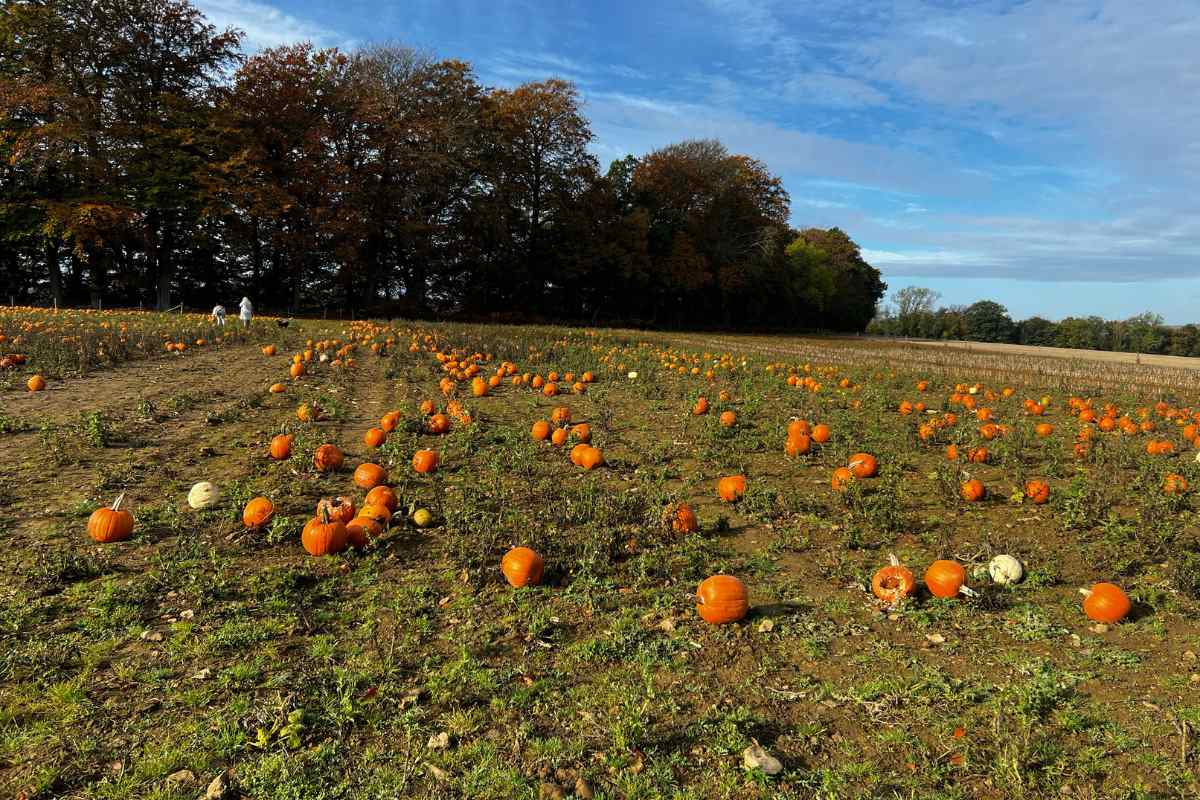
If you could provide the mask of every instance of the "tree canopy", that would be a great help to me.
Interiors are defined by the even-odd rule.
[[[594,137],[575,85],[555,78],[503,89],[481,86],[470,65],[395,45],[372,45],[349,53],[298,42],[243,56],[239,31],[216,29],[186,0],[13,0],[0,10],[0,276],[19,302],[200,307],[248,293],[259,307],[291,313],[489,314],[679,326],[863,329],[886,287],[845,231],[791,228],[789,195],[766,165],[710,139],[687,140],[601,167],[590,149]]]

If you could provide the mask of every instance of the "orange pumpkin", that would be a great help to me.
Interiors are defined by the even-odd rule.
[[[1049,492],[1049,487],[1046,482],[1038,479],[1033,479],[1026,482],[1024,489],[1026,497],[1030,499],[1035,505],[1040,505],[1048,502]]]
[[[1164,477],[1163,488],[1163,492],[1168,495],[1177,495],[1186,493],[1189,488],[1188,482],[1183,476],[1173,473],[1169,473]]]
[[[586,423],[581,423],[574,426],[571,430],[572,439],[574,438],[581,442],[586,443],[590,442],[591,438],[590,426]]]
[[[437,470],[439,463],[439,456],[437,451],[429,449],[417,450],[413,457],[412,462],[413,469],[417,472],[423,474],[433,473]]]
[[[342,497],[324,498],[319,501],[316,510],[316,517],[320,518],[324,516],[331,520],[339,521],[345,524],[350,522],[355,517],[355,505],[352,498],[343,496]]]
[[[924,581],[930,593],[939,598],[949,598],[956,597],[963,588],[966,580],[966,573],[964,568],[954,560],[942,560],[934,561],[925,572]]]
[[[326,517],[318,517],[309,521],[302,530],[301,539],[304,548],[311,556],[320,556],[339,553],[347,547],[348,537],[346,526],[343,522],[336,520],[331,520]]]
[[[569,408],[565,406],[557,406],[552,410],[551,417],[551,423],[556,426],[566,425],[571,421],[571,412]]]
[[[449,417],[443,413],[435,413],[429,417],[426,426],[427,431],[432,434],[438,435],[443,434],[449,431],[451,425]]]
[[[252,529],[263,528],[274,516],[274,505],[268,498],[259,496],[253,499],[246,504],[243,511],[243,523],[246,528]]]
[[[735,502],[743,497],[746,490],[746,480],[745,476],[740,474],[720,478],[718,482],[717,491],[722,500],[730,503]]]
[[[542,557],[536,552],[528,547],[519,546],[511,549],[503,556],[501,564],[502,572],[510,585],[516,588],[539,585],[542,577],[544,565]]]
[[[831,481],[831,486],[834,490],[841,491],[845,490],[854,479],[854,474],[849,468],[843,467],[839,467],[832,472]]]
[[[392,488],[385,485],[378,485],[370,490],[367,494],[365,500],[366,505],[380,505],[385,507],[391,512],[395,512],[399,505],[399,499]]]
[[[1113,624],[1122,620],[1129,612],[1131,608],[1131,602],[1121,588],[1112,583],[1102,582],[1093,585],[1090,590],[1080,590],[1085,596],[1083,607],[1085,614],[1092,620],[1107,624]]]
[[[271,439],[269,453],[271,459],[278,460],[284,460],[290,457],[292,450],[293,436],[286,434],[280,434],[275,436]]]
[[[986,490],[980,479],[971,479],[962,483],[960,487],[960,494],[963,499],[968,502],[976,502],[982,500],[986,494]]]
[[[544,441],[549,438],[551,431],[551,426],[546,420],[538,420],[533,425],[531,429],[531,435],[533,439],[540,441]]]
[[[323,473],[338,470],[342,466],[344,458],[342,451],[333,444],[323,444],[317,448],[314,454],[314,466],[318,471]]]
[[[877,474],[878,468],[878,463],[876,458],[870,454],[861,452],[856,453],[851,456],[847,465],[854,477],[860,479],[873,477]]]
[[[719,417],[719,423],[724,427],[733,427],[736,423],[737,418],[736,413],[730,410],[728,410],[721,413]]]
[[[387,435],[382,429],[373,427],[364,434],[364,444],[370,448],[378,448],[386,441]]]
[[[551,443],[555,446],[559,446],[564,445],[568,437],[568,430],[565,428],[556,428],[551,435]]]
[[[879,599],[889,604],[894,604],[911,595],[915,589],[916,583],[914,574],[893,556],[889,556],[890,564],[876,571],[872,579],[871,585],[873,594]]]
[[[804,434],[793,436],[789,434],[785,443],[785,452],[787,456],[792,457],[807,454],[811,448],[811,440],[809,436]]]
[[[354,473],[353,479],[356,485],[361,488],[369,490],[386,482],[388,477],[387,470],[377,464],[370,462],[365,462],[358,466]]]
[[[811,438],[815,443],[822,444],[828,442],[831,436],[831,429],[825,424],[818,424],[812,428]]]
[[[711,624],[724,624],[738,621],[745,617],[749,607],[747,589],[739,579],[730,575],[714,575],[701,582],[696,591],[697,611],[704,620]]]
[[[395,430],[398,425],[401,416],[399,411],[389,411],[380,419],[380,428],[386,433],[390,433]]]
[[[384,529],[376,520],[361,516],[355,518],[346,524],[346,534],[348,544],[358,551],[364,549],[370,540],[382,535]]]
[[[672,530],[678,533],[693,533],[699,530],[698,520],[694,512],[688,504],[679,504],[670,516]]]
[[[593,446],[587,445],[579,452],[578,461],[578,465],[586,470],[591,470],[604,464],[604,459],[601,450]]]
[[[120,508],[125,494],[121,493],[114,501],[110,507],[101,507],[92,512],[87,523],[87,534],[95,541],[99,543],[112,543],[126,540],[131,537],[134,527],[134,519],[128,511]]]

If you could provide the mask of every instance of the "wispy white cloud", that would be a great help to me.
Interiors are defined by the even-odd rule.
[[[244,48],[251,52],[264,48],[304,41],[309,41],[321,46],[337,46],[347,50],[355,46],[354,39],[312,20],[297,17],[282,11],[274,6],[252,0],[194,0],[195,5],[213,25],[220,29],[228,27],[237,28],[245,33]]]

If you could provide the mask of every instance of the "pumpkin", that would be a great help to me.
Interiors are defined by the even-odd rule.
[[[951,560],[942,559],[933,562],[926,571],[924,575],[924,581],[929,592],[938,598],[950,598],[955,597],[961,592],[965,590],[966,573],[964,568],[958,563]]]
[[[386,441],[387,435],[381,428],[371,427],[364,435],[364,444],[370,448],[378,448]]]
[[[475,377],[471,383],[471,389],[473,397],[482,397],[488,394],[489,387],[487,381],[480,377]]]
[[[570,452],[570,457],[571,463],[577,466],[581,466],[581,459],[584,452],[590,448],[590,445],[586,443],[580,443],[573,447]]]
[[[286,434],[280,434],[275,436],[271,439],[269,453],[271,459],[278,460],[284,460],[290,457],[292,449],[293,436]]]
[[[329,519],[339,521],[343,523],[348,523],[355,517],[355,505],[351,497],[342,496],[331,498],[323,498],[317,504],[315,517],[325,516]]]
[[[551,417],[551,424],[558,426],[565,425],[569,423],[571,419],[571,412],[569,408],[565,406],[557,406],[552,410]]]
[[[812,428],[811,439],[818,444],[825,444],[830,438],[831,434],[831,430],[826,424],[818,424]]]
[[[34,375],[28,379],[26,384],[28,392],[38,392],[43,391],[46,387],[46,380],[40,375]]]
[[[789,434],[785,443],[785,452],[787,456],[792,457],[807,454],[811,448],[811,440],[809,436],[804,434],[793,436]]]
[[[1189,488],[1188,482],[1183,476],[1173,473],[1169,473],[1164,477],[1163,488],[1164,494],[1171,495],[1185,494]]]
[[[376,520],[365,517],[357,517],[346,524],[346,534],[348,544],[357,550],[363,550],[370,540],[383,534],[383,528]]]
[[[1122,620],[1129,613],[1132,603],[1120,587],[1112,583],[1102,582],[1093,585],[1090,590],[1080,589],[1085,598],[1083,602],[1083,610],[1089,619],[1106,624],[1113,624]]]
[[[1003,554],[994,557],[988,564],[988,574],[995,583],[1005,585],[1019,582],[1023,576],[1023,566],[1020,561],[1011,555]]]
[[[854,479],[854,474],[849,468],[843,467],[839,467],[832,472],[831,481],[831,486],[834,490],[841,491],[845,490]]]
[[[393,511],[385,504],[367,504],[359,511],[357,516],[374,520],[382,526],[386,526],[390,522]]]
[[[572,437],[583,443],[589,443],[591,438],[590,426],[586,423],[581,423],[574,426],[571,430]]]
[[[556,428],[551,435],[551,441],[553,445],[558,446],[564,445],[568,437],[568,430],[565,428]]]
[[[1034,479],[1026,482],[1024,489],[1026,497],[1031,500],[1034,504],[1039,505],[1046,503],[1049,496],[1049,486],[1045,481]]]
[[[803,436],[809,436],[811,432],[809,423],[803,419],[796,418],[790,421],[787,428],[787,434],[788,438]]]
[[[971,479],[962,483],[960,487],[960,494],[963,499],[968,502],[976,502],[982,500],[986,493],[986,489],[979,479]]]
[[[745,476],[740,474],[720,478],[718,482],[717,491],[721,499],[730,503],[738,501],[743,497],[746,490],[746,480]]]
[[[450,419],[445,413],[436,413],[429,417],[426,428],[429,433],[437,435],[443,434],[449,431],[450,427]]]
[[[314,466],[318,471],[323,473],[338,470],[342,466],[344,458],[342,451],[333,444],[323,444],[318,447],[314,453]]]
[[[602,451],[595,447],[588,445],[579,452],[578,461],[578,465],[586,470],[591,470],[605,463],[603,456]]]
[[[988,461],[990,454],[987,448],[982,446],[968,449],[967,456],[967,461],[970,463],[985,463]]]
[[[889,564],[876,571],[872,578],[871,585],[873,594],[879,599],[890,605],[894,604],[910,596],[915,590],[916,582],[913,573],[906,567],[902,565],[894,555],[889,555]]]
[[[873,477],[877,474],[878,468],[878,464],[877,460],[873,455],[861,452],[852,455],[849,460],[848,467],[855,478],[868,478]]]
[[[531,434],[532,438],[539,441],[543,441],[549,438],[551,430],[549,422],[542,420],[538,420],[533,425],[531,429]]]
[[[292,364],[289,370],[290,376],[294,379],[298,379],[304,375],[306,371],[304,364],[297,362]]]
[[[736,423],[737,418],[736,413],[730,410],[728,410],[721,413],[719,417],[719,422],[722,427],[733,427]]]
[[[959,451],[957,445],[951,444],[946,447],[944,452],[946,460],[955,461],[959,458]]]
[[[400,418],[400,412],[396,411],[389,411],[381,418],[379,427],[386,433],[394,431],[398,425]]]
[[[542,389],[542,394],[546,397],[552,397],[558,395],[558,385],[554,382],[546,382]]]
[[[541,580],[544,566],[542,557],[536,552],[528,547],[519,546],[511,549],[503,556],[501,563],[501,570],[509,584],[516,588],[538,585]]]
[[[429,449],[423,449],[415,452],[412,461],[412,465],[414,470],[419,473],[424,474],[432,473],[438,468],[439,462],[439,456],[437,451]]]
[[[109,543],[127,540],[132,534],[134,526],[134,519],[130,513],[120,507],[124,497],[123,493],[114,500],[110,507],[102,507],[97,509],[90,515],[87,525],[87,533],[95,541],[99,543]]]
[[[699,529],[698,521],[695,513],[688,504],[679,504],[670,515],[671,528],[674,532],[686,534],[697,532]]]
[[[386,482],[388,475],[387,470],[380,465],[370,462],[365,462],[357,467],[354,473],[353,479],[356,485],[363,489],[369,490]]]
[[[430,416],[436,411],[434,402],[430,399],[424,399],[419,405],[419,411],[425,416]]]
[[[220,500],[221,494],[217,486],[210,482],[202,481],[192,486],[187,497],[188,506],[193,509],[205,509],[216,505]]]
[[[272,344],[262,347],[262,353],[267,356],[272,356],[276,354],[277,350],[275,345]]]
[[[271,520],[274,514],[274,505],[268,498],[260,496],[249,501],[244,508],[242,517],[245,527],[251,529],[261,528]]]
[[[1054,427],[1051,423],[1039,423],[1035,428],[1035,434],[1040,437],[1048,437],[1053,433]]]
[[[297,408],[296,415],[301,422],[312,422],[320,419],[322,415],[322,410],[315,404],[302,404]]]
[[[745,617],[749,609],[747,588],[739,579],[730,575],[713,575],[701,582],[696,591],[697,612],[709,624],[724,624],[738,621]]]
[[[310,520],[303,528],[301,538],[303,547],[310,555],[317,556],[340,553],[347,546],[348,538],[346,525],[338,520],[331,520],[326,516],[321,516]]]
[[[286,389],[285,384],[276,382],[272,384],[269,388],[269,393],[283,393]]]
[[[370,490],[367,494],[365,500],[366,505],[381,505],[385,507],[390,511],[394,513],[399,505],[399,499],[392,488],[385,485],[378,485]]]

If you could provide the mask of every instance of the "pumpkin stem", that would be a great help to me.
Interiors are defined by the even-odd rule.
[[[965,596],[970,597],[976,597],[980,594],[975,590],[971,588],[964,585],[959,588],[959,592]]]
[[[901,563],[895,554],[889,554],[889,561],[892,566],[900,566]]]
[[[111,509],[114,511],[118,511],[125,495],[125,493],[123,492],[117,496],[111,505]]]
[[[1081,586],[1078,590],[1080,594],[1086,597],[1091,595],[1092,591],[1090,588],[1082,588]]]
[[[329,510],[327,504],[321,504],[319,510],[319,517],[322,524],[328,524],[330,520],[329,519]]]

